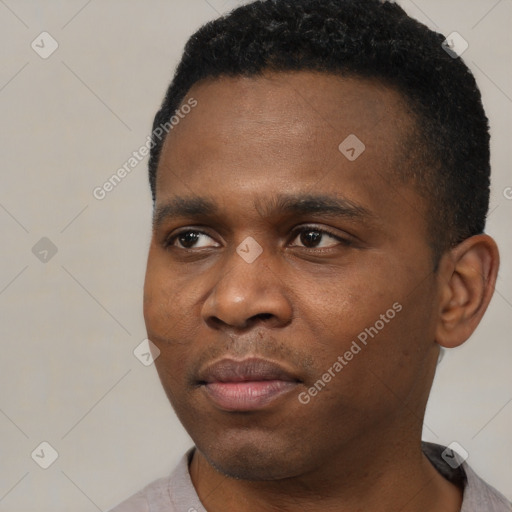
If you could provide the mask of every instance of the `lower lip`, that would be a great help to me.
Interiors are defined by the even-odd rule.
[[[205,384],[203,387],[211,400],[221,409],[228,411],[251,411],[263,408],[279,397],[295,388],[296,384],[295,382],[276,380],[270,380],[268,381],[232,382],[214,382]]]

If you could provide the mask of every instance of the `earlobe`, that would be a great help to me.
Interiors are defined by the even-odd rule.
[[[499,252],[495,242],[490,236],[484,234],[471,237],[465,240],[444,255],[440,264],[438,273],[439,287],[438,322],[436,332],[436,342],[443,347],[452,348],[459,346],[469,338],[478,325],[489,304],[493,294],[499,265]]]

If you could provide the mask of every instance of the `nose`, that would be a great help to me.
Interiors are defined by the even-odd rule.
[[[222,273],[215,281],[202,307],[203,318],[210,327],[217,328],[229,328],[239,330],[247,329],[257,324],[263,324],[268,327],[282,327],[288,324],[291,320],[293,313],[291,302],[287,295],[285,281],[271,266],[269,259],[262,256],[252,263],[248,263],[235,253],[226,264]]]

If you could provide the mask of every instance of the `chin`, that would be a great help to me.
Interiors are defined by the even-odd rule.
[[[278,459],[274,454],[264,453],[261,448],[248,448],[243,450],[235,449],[230,453],[214,454],[203,454],[210,464],[213,467],[220,473],[230,478],[241,480],[254,481],[271,481],[284,479],[293,476],[291,471],[290,462],[282,458]]]
[[[293,477],[303,473],[306,469],[307,454],[296,448],[297,443],[279,443],[275,436],[271,439],[261,439],[260,435],[250,440],[230,437],[230,440],[225,438],[214,443],[208,443],[206,447],[201,446],[202,443],[196,443],[198,449],[212,467],[222,474],[230,478],[251,481],[274,481]]]

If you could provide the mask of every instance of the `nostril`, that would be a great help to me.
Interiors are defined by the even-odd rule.
[[[272,318],[274,316],[270,313],[263,313],[255,315],[250,319],[253,320],[268,320]]]

